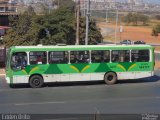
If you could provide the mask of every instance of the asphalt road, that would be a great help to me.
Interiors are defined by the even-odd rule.
[[[117,114],[124,113],[160,113],[160,76],[155,76],[151,78],[139,80],[126,81],[120,82],[117,84],[109,86],[102,82],[98,82],[80,83],[69,83],[49,84],[42,88],[34,89],[27,86],[16,86],[16,88],[11,88],[5,83],[4,77],[0,76],[0,113],[35,113],[40,114],[44,113],[49,114],[87,114],[93,114],[97,112],[102,114],[111,113],[119,113]],[[160,71],[156,70],[156,74],[160,75]]]

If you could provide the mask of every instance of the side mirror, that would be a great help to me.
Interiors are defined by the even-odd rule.
[[[12,66],[12,69],[15,71],[20,71],[21,70],[21,66],[17,66],[16,68],[16,66]]]

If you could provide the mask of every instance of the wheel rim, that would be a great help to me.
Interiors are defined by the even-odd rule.
[[[106,78],[110,81],[112,81],[114,77],[112,76],[114,75],[110,75]]]
[[[34,79],[32,83],[36,86],[38,86],[40,84],[40,80],[38,79]]]

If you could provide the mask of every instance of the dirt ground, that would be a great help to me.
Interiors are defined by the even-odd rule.
[[[157,37],[155,37],[151,35],[152,33],[152,29],[151,27],[139,26],[123,26],[123,32],[120,34],[119,30],[118,30],[117,35],[117,42],[122,40],[127,39],[135,41],[138,40],[142,40],[146,42],[147,43],[153,43],[160,44],[160,35]],[[106,28],[106,27],[110,28],[114,28],[115,30],[115,25],[111,24],[108,24],[104,22],[100,22],[102,23],[98,23],[98,27],[102,28]],[[113,36],[114,38],[115,33],[111,34],[108,36]],[[119,24],[117,28],[118,29],[120,29],[120,28]],[[103,37],[105,37],[104,35]]]
[[[155,61],[155,69],[160,69],[160,61]]]

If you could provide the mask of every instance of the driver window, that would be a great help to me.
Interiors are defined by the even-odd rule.
[[[27,54],[24,52],[17,52],[12,54],[11,63],[11,68],[14,70],[20,70],[25,68],[27,64]]]

